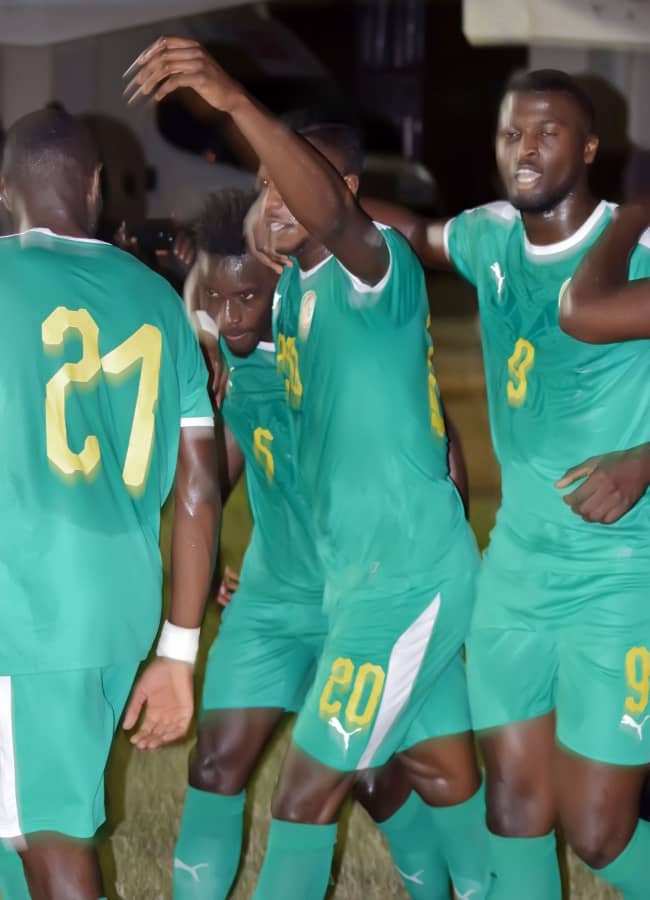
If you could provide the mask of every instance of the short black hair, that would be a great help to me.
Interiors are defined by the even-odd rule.
[[[232,188],[228,188],[211,193],[207,196],[202,210],[195,225],[197,249],[209,255],[242,257],[249,252],[244,232],[245,218],[257,196],[256,191]]]
[[[23,185],[44,180],[57,183],[70,181],[80,176],[91,177],[101,162],[98,148],[89,130],[79,119],[58,108],[46,108],[29,114],[16,121],[8,130],[3,149],[2,173]]]
[[[337,152],[340,157],[343,168],[342,175],[361,175],[364,163],[364,151],[362,138],[360,130],[352,120],[346,121],[319,117],[319,111],[314,108],[306,108],[293,111],[283,116],[283,120],[287,126],[308,140],[313,139],[325,148],[329,148]]]
[[[563,93],[571,96],[584,115],[589,132],[593,133],[596,126],[595,108],[589,94],[574,78],[564,71],[552,69],[540,69],[523,72],[517,72],[511,76],[506,85],[502,95],[502,100],[507,94],[515,92]]]

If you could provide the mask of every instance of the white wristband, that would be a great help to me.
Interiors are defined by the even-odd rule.
[[[156,655],[188,663],[194,664],[198,651],[200,628],[189,628],[177,626],[165,619],[157,646]]]

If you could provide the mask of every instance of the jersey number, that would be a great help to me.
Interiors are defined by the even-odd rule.
[[[534,346],[527,339],[519,338],[516,343],[512,354],[508,360],[508,371],[511,376],[507,383],[507,395],[508,403],[512,406],[521,406],[525,401],[528,385],[527,376],[534,364],[535,354]]]
[[[345,709],[346,724],[366,727],[374,718],[385,680],[385,673],[380,666],[369,663],[361,664],[354,679],[355,668],[351,659],[339,657],[333,662],[330,675],[321,695],[319,709],[322,718],[339,717],[343,703],[340,699],[332,699],[336,693],[343,696],[349,695]]]
[[[428,378],[428,388],[431,422],[431,428],[442,438],[445,434],[445,424],[440,405],[438,388],[433,363],[434,350],[429,329],[431,324],[431,317],[429,314],[426,324],[426,337],[428,344],[427,360]]]
[[[46,445],[48,459],[60,474],[69,477],[81,472],[85,478],[90,478],[99,464],[101,456],[98,438],[93,435],[86,436],[81,452],[73,453],[68,443],[65,405],[68,393],[73,386],[83,389],[92,389],[101,372],[113,378],[127,375],[140,363],[140,378],[130,436],[122,474],[124,482],[131,493],[137,493],[144,489],[150,463],[154,436],[154,414],[158,398],[162,343],[160,329],[148,324],[143,325],[116,348],[100,358],[99,353],[99,327],[86,309],[72,310],[58,306],[42,324],[42,338],[45,349],[51,353],[61,353],[69,332],[76,332],[82,341],[82,353],[78,363],[64,363],[47,383],[45,405]]]
[[[627,696],[625,703],[625,708],[629,713],[640,714],[646,710],[650,697],[650,652],[644,647],[634,647],[629,650],[626,656],[626,679],[628,686],[635,696]]]
[[[264,471],[269,483],[273,482],[274,474],[274,459],[272,454],[271,445],[274,439],[270,430],[258,426],[254,431],[253,436],[253,448],[255,459]]]
[[[303,391],[299,368],[299,360],[295,337],[285,337],[281,332],[278,337],[277,365],[279,370],[285,377],[285,387],[288,403],[294,407],[300,407]]]

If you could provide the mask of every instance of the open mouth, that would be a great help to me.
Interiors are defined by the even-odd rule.
[[[249,336],[248,331],[243,333],[231,334],[226,333],[222,333],[223,338],[229,343],[237,343],[242,341],[248,338]]]
[[[514,180],[518,187],[528,188],[536,185],[542,179],[542,173],[530,167],[519,167],[515,173]]]

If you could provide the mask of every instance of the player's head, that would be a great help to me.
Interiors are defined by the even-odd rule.
[[[236,355],[243,356],[250,354],[270,333],[273,295],[277,277],[273,271],[249,253],[244,233],[245,218],[255,198],[254,192],[231,189],[226,189],[208,196],[197,225],[197,271],[198,305],[213,318],[230,350]]]
[[[101,166],[98,150],[88,130],[79,120],[60,109],[47,108],[27,115],[18,120],[8,131],[4,147],[2,167],[0,174],[0,194],[17,227],[60,227],[68,224],[91,235],[95,230],[101,206],[100,176]]]
[[[299,125],[294,129],[318,150],[342,176],[350,190],[356,195],[363,167],[363,148],[360,134],[357,129],[347,124],[331,122]],[[266,194],[264,209],[274,241],[274,249],[281,253],[296,253],[309,238],[307,231],[292,215],[267,175],[264,166],[260,166],[259,179]]]
[[[587,168],[594,160],[598,145],[595,129],[594,110],[588,95],[573,78],[561,71],[545,69],[515,75],[507,85],[500,105],[496,139],[497,165],[510,202],[522,212],[545,212],[554,208],[569,195],[587,187]]]

